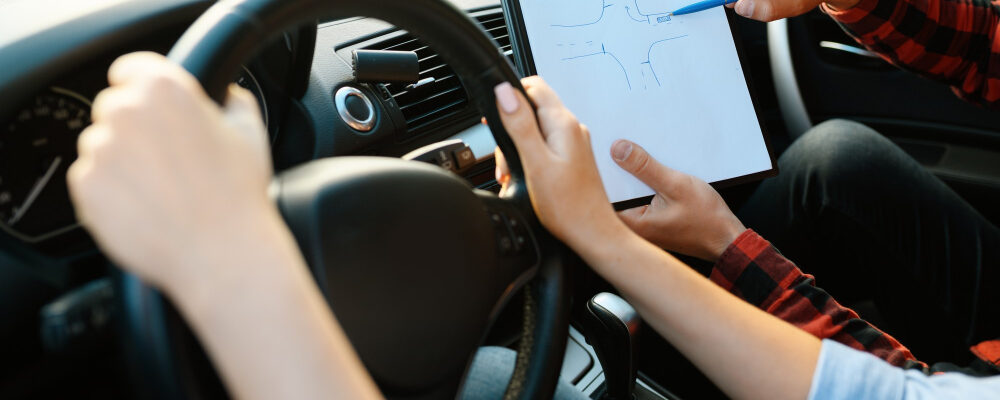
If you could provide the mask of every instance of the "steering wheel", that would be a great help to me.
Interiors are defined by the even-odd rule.
[[[441,0],[247,0],[217,2],[188,29],[167,56],[191,72],[217,102],[241,65],[276,34],[312,22],[320,15],[342,17],[365,16],[380,19],[405,29],[438,51],[456,72],[489,125],[510,166],[510,188],[503,197],[473,189],[459,177],[432,165],[379,157],[341,157],[312,161],[276,176],[271,191],[283,217],[291,229],[321,290],[370,374],[388,398],[427,399],[455,397],[474,354],[500,309],[519,291],[525,293],[523,332],[514,373],[506,392],[505,399],[547,399],[553,396],[566,343],[569,299],[564,265],[575,256],[539,224],[531,206],[518,153],[500,122],[492,87],[506,81],[523,91],[515,71],[490,38],[466,14]],[[201,398],[224,394],[220,386],[206,383],[203,372],[212,370],[183,321],[159,292],[124,272],[119,280],[127,348],[148,398]]]

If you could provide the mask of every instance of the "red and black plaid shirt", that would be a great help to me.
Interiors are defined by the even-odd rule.
[[[1000,0],[921,0],[861,0],[854,8],[837,12],[824,4],[823,10],[841,24],[845,31],[867,48],[877,53],[894,65],[949,84],[961,98],[993,108],[1000,108]]]
[[[869,352],[896,366],[926,370],[926,364],[918,361],[905,346],[892,337],[863,320],[852,310],[841,305],[823,290],[815,286],[813,277],[803,272],[783,256],[767,241],[751,230],[747,230],[733,242],[720,258],[711,272],[710,280],[753,305],[818,337],[831,339],[856,349]]]

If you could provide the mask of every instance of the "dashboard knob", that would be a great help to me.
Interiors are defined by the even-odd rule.
[[[356,88],[349,86],[344,86],[337,90],[334,97],[336,108],[341,119],[349,126],[353,129],[360,132],[367,132],[373,129],[375,122],[375,110],[372,102],[363,92]]]

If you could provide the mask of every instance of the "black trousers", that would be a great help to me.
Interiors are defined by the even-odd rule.
[[[738,214],[744,224],[769,240],[804,271],[815,276],[819,285],[844,305],[871,300],[884,321],[882,329],[909,347],[917,358],[928,363],[949,362],[965,366],[974,359],[968,347],[984,340],[1000,338],[1000,230],[948,187],[891,142],[865,126],[848,121],[834,120],[821,124],[796,141],[779,159],[780,176],[764,181]]]

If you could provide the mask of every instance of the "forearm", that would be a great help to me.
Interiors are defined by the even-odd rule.
[[[601,245],[574,246],[595,270],[621,291],[633,304],[651,326],[675,346],[731,397],[742,399],[804,399],[808,393],[820,346],[820,340],[740,300],[710,282],[667,253],[636,236],[624,228],[614,236],[616,240],[590,241]]]
[[[997,63],[1000,59],[996,50],[1000,44],[1000,36],[996,33],[1000,22],[1000,6],[985,0],[946,1],[942,0],[862,0],[853,4],[826,4],[823,9],[860,43],[897,66],[953,86],[956,92],[966,99],[995,107],[1000,105],[1000,75]]]
[[[228,274],[224,276],[207,276],[203,284],[193,283],[184,288],[173,288],[171,297],[177,300],[181,311],[198,335],[230,390],[239,399],[315,399],[336,397],[364,399],[373,399],[381,397],[333,316],[310,275],[290,234],[277,216],[271,216],[266,226],[230,239],[226,263],[230,268],[205,269]],[[261,231],[263,238],[248,240]]]

